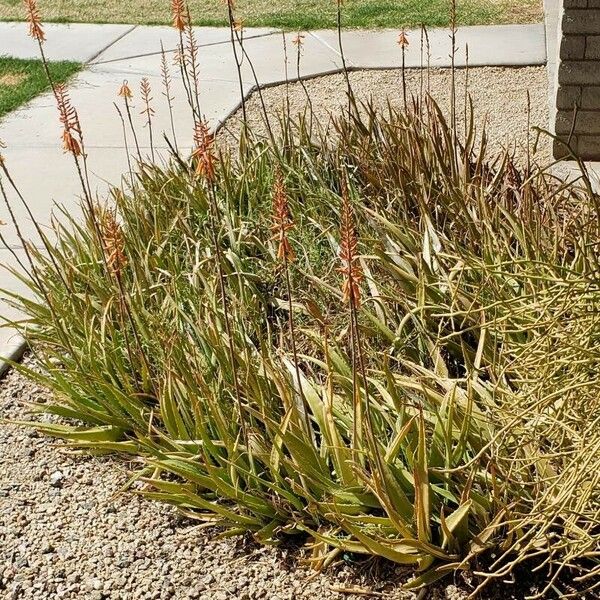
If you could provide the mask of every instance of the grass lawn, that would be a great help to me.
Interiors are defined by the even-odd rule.
[[[38,0],[43,20],[63,22],[102,22],[158,24],[170,22],[170,1],[164,0]],[[344,25],[350,27],[388,27],[417,26],[423,23],[430,27],[447,25],[449,0],[346,0],[344,7]],[[335,0],[281,0],[275,4],[272,0],[238,0],[237,12],[247,26],[273,26],[291,29],[307,29],[325,27],[335,27]],[[542,16],[542,0],[458,0],[458,16],[462,25],[500,23],[513,23],[539,21]],[[221,0],[190,0],[189,3],[196,25],[226,25],[225,1]],[[0,20],[22,20],[24,16],[21,0],[0,0]]]
[[[4,115],[48,89],[49,86],[40,60],[25,60],[2,57],[0,55],[0,118]],[[56,82],[63,82],[81,68],[80,64],[72,62],[52,62],[50,66],[50,70]]]

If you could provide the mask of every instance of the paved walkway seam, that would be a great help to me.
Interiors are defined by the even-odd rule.
[[[103,48],[100,50],[86,62],[91,63],[97,58],[107,50],[128,35],[134,30],[138,27],[134,24],[130,29],[124,32],[115,39],[109,43]]]
[[[96,60],[96,57],[89,62],[95,65],[102,65],[117,62],[124,60],[162,55],[162,51],[155,51],[132,55],[126,55],[106,60]],[[249,40],[277,35],[281,35],[282,31],[275,31],[275,32],[255,34],[255,35],[245,36],[243,40],[244,42]],[[227,44],[231,44],[231,40],[225,40],[223,41],[211,42],[203,44],[198,44],[198,49]],[[164,49],[166,53],[172,53],[178,50],[175,48]],[[104,50],[97,54],[97,57],[104,52]],[[105,50],[106,50],[114,44],[110,44]],[[120,40],[115,40],[115,43]]]

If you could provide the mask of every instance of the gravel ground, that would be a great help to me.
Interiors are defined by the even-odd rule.
[[[522,159],[525,154],[523,148],[527,145],[528,113],[528,91],[530,108],[529,121],[531,126],[548,128],[547,72],[545,67],[501,68],[471,68],[467,74],[464,69],[456,70],[456,88],[458,123],[459,132],[463,131],[465,95],[465,86],[472,100],[475,113],[475,122],[479,128],[485,121],[489,138],[490,151],[494,153],[508,146],[515,148]],[[300,83],[290,84],[287,88],[291,114],[296,115],[303,112],[307,104],[307,92],[310,97],[315,116],[319,122],[325,123],[331,114],[339,114],[340,108],[346,105],[346,85],[342,73],[304,81],[305,91]],[[361,100],[372,99],[377,107],[385,108],[388,100],[395,106],[403,106],[403,93],[400,70],[370,70],[350,73],[350,81],[356,97]],[[451,71],[447,69],[431,69],[429,73],[429,92],[438,103],[448,114],[451,85]],[[265,89],[262,94],[267,110],[270,114],[280,112],[286,101],[286,85]],[[254,133],[265,133],[263,114],[259,95],[254,93],[247,103],[248,120]],[[241,118],[241,109],[229,119],[221,136],[225,143],[230,144],[238,131]],[[406,77],[408,94],[418,96],[421,88],[421,71],[407,68]],[[550,160],[550,139],[544,135],[540,140],[537,157],[543,165]],[[423,72],[424,89],[427,90],[427,73]],[[272,128],[277,129],[275,119]]]
[[[359,564],[344,563],[321,574],[315,574],[302,565],[304,550],[298,547],[263,547],[255,544],[249,536],[218,540],[218,532],[182,517],[171,507],[148,501],[133,493],[122,493],[131,465],[119,459],[82,456],[67,452],[63,443],[38,434],[34,430],[7,423],[0,423],[0,599],[69,599],[102,600],[154,599],[243,600],[352,600],[369,597],[355,593],[357,588],[371,592],[370,596],[394,600],[410,600],[418,597],[399,588],[411,575],[404,569],[380,560],[368,560]],[[25,402],[45,402],[49,393],[12,370],[0,384],[0,418],[14,421],[32,418]],[[468,578],[451,579],[420,597],[435,600],[464,600],[470,587]],[[524,595],[509,588],[487,594],[482,598],[522,599]]]

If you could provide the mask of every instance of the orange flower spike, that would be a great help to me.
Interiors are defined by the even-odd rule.
[[[74,133],[81,138],[81,129],[78,116],[76,109],[72,105],[68,93],[64,85],[55,85],[55,96],[59,113],[60,122],[63,127],[62,140],[64,152],[71,152],[74,156],[80,156],[82,153],[81,142],[72,134]]]
[[[348,302],[355,308],[360,308],[361,296],[360,285],[363,279],[363,274],[362,269],[358,261],[357,251],[358,241],[354,221],[354,216],[348,193],[346,180],[342,178],[342,203],[340,237],[341,236],[339,256],[343,266],[337,270],[343,274],[342,294],[344,302]]]
[[[122,228],[116,218],[115,210],[107,207],[98,206],[97,211],[106,258],[106,263],[108,268],[112,274],[119,278],[127,264],[127,257],[125,253],[125,240]]]
[[[173,23],[173,27],[182,33],[184,31],[187,24],[187,13],[186,9],[185,0],[172,0],[171,5]]]
[[[303,46],[305,36],[302,34],[298,32],[298,33],[292,40],[292,44],[299,47]]]
[[[26,10],[29,29],[29,35],[40,43],[44,42],[46,38],[42,26],[41,19],[37,5],[36,0],[24,0],[24,5]]]
[[[403,49],[409,46],[409,42],[404,29],[400,32],[397,43]]]
[[[209,130],[207,123],[205,121],[201,121],[196,124],[194,134],[194,141],[196,148],[193,153],[193,157],[196,161],[196,167],[195,172],[197,176],[202,177],[209,183],[213,183],[216,178],[216,161],[214,156],[212,147],[214,142],[214,136]]]
[[[278,241],[277,259],[292,262],[295,260],[296,256],[287,236],[288,231],[294,228],[289,209],[288,199],[286,191],[285,185],[281,171],[277,169],[275,175],[275,180],[273,186],[273,224],[271,228],[274,235],[272,239]]]
[[[240,33],[243,31],[244,27],[244,20],[242,19],[235,19],[233,22],[233,26],[235,31]]]
[[[133,96],[132,92],[128,85],[128,81],[124,80],[122,85],[119,90],[118,95],[119,96],[124,98],[127,100],[131,99]]]

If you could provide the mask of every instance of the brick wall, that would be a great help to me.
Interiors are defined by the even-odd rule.
[[[588,160],[600,160],[600,0],[563,0],[562,27],[559,58],[555,132],[562,140],[570,139],[570,147],[582,158]],[[559,141],[554,143],[554,152],[557,159],[568,154],[564,144]]]

